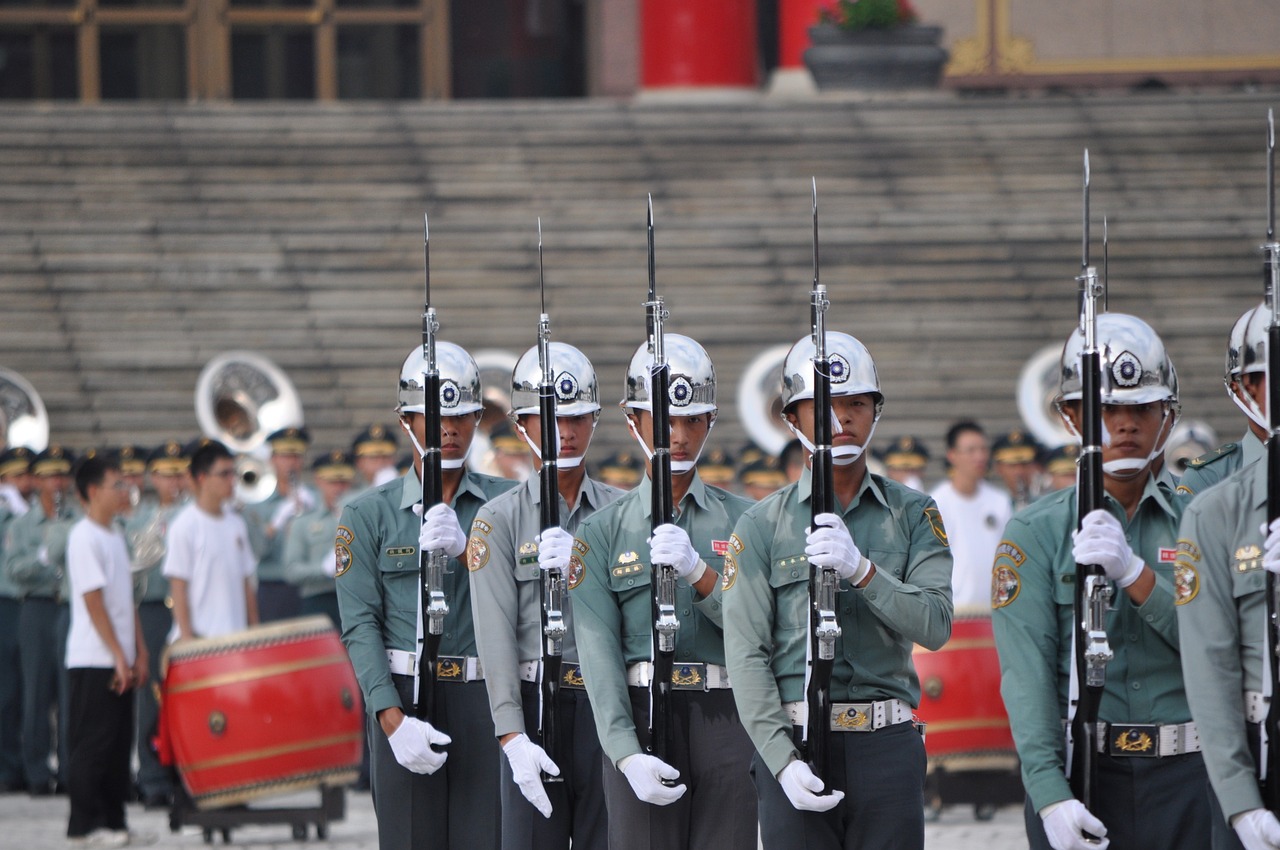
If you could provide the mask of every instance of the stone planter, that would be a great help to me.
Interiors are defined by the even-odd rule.
[[[915,25],[886,30],[843,31],[829,24],[822,24],[809,29],[812,46],[804,52],[804,62],[813,76],[819,90],[890,90],[938,87],[943,67],[950,55],[939,45],[943,32],[942,27]]]

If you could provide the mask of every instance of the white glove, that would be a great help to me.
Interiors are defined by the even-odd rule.
[[[651,562],[661,564],[669,564],[675,569],[677,576],[691,584],[697,583],[706,569],[706,565],[701,561],[686,532],[675,524],[664,524],[655,529],[649,541],[651,549]]]
[[[49,547],[46,545],[42,545],[37,548],[36,557],[37,561],[42,565],[48,567],[52,565],[50,558]]]
[[[666,786],[661,780],[675,780],[679,778],[679,771],[656,757],[645,754],[633,754],[620,761],[619,767],[629,782],[638,799],[644,802],[661,806],[669,805],[679,799],[687,790],[686,785]]]
[[[284,528],[293,518],[299,514],[299,504],[293,498],[287,498],[282,502],[273,515],[270,524],[270,528],[275,533],[280,533]]]
[[[536,744],[525,734],[521,733],[507,742],[502,747],[512,770],[514,780],[524,796],[545,818],[549,818],[552,811],[552,805],[542,783],[540,771],[545,771],[548,775],[556,776],[560,775],[560,770],[547,754],[544,749]]]
[[[538,550],[538,565],[543,571],[556,570],[567,572],[569,568],[574,536],[560,527],[546,529],[539,535]]]
[[[337,571],[337,556],[336,549],[331,550],[327,555],[323,556],[321,567],[324,573],[331,578],[336,577]]]
[[[451,738],[428,723],[406,715],[397,729],[389,736],[388,740],[397,761],[400,765],[415,773],[428,775],[437,771],[447,761],[448,753],[434,750],[433,745],[446,745],[451,743]]]
[[[1264,569],[1272,573],[1280,573],[1280,518],[1271,523],[1270,530],[1264,522],[1260,529],[1265,538],[1263,559],[1262,564]]]
[[[1077,564],[1096,565],[1103,569],[1108,579],[1115,581],[1120,588],[1126,588],[1133,584],[1141,575],[1144,565],[1128,544],[1119,521],[1108,511],[1096,509],[1085,516],[1078,531],[1074,532],[1073,556]]]
[[[811,563],[818,567],[835,569],[839,577],[857,585],[865,579],[872,565],[859,551],[841,517],[831,513],[823,513],[814,518],[815,528],[811,528],[807,534],[805,551]]]
[[[1040,813],[1048,840],[1055,850],[1105,850],[1109,845],[1109,840],[1105,838],[1106,829],[1102,822],[1092,815],[1082,803],[1074,799],[1068,799],[1045,807]],[[1097,842],[1083,837],[1085,832],[1097,837]]]
[[[419,544],[422,551],[426,552],[442,550],[450,557],[456,558],[465,550],[467,540],[458,522],[456,514],[450,506],[440,503],[428,509],[420,531]],[[415,513],[420,513],[420,505],[415,505],[413,509]]]
[[[844,797],[844,792],[835,789],[828,795],[820,795],[824,786],[822,780],[815,775],[807,763],[799,760],[793,760],[778,774],[778,781],[794,808],[801,811],[824,812],[834,808]]]
[[[1280,824],[1275,815],[1263,808],[1257,808],[1233,817],[1233,827],[1245,850],[1275,850],[1280,847]]]
[[[315,507],[315,497],[311,490],[301,487],[297,487],[291,498],[295,499],[300,507],[299,513],[308,511]]]

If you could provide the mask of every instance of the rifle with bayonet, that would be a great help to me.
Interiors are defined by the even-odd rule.
[[[1267,447],[1267,495],[1266,514],[1268,526],[1280,516],[1280,385],[1280,318],[1277,314],[1277,299],[1280,294],[1280,248],[1275,231],[1274,164],[1275,134],[1273,113],[1269,109],[1267,145],[1267,235],[1263,249],[1265,256],[1264,279],[1265,306],[1270,316],[1267,333],[1267,412],[1269,436]],[[1277,697],[1277,687],[1280,682],[1280,622],[1277,610],[1277,581],[1274,573],[1265,570],[1265,592],[1267,625],[1264,664],[1268,665],[1270,692],[1267,713],[1262,725],[1262,734],[1259,751],[1259,772],[1264,803],[1269,812],[1280,813],[1280,701]]]
[[[836,597],[839,579],[834,568],[821,568],[810,564],[810,595],[809,678],[806,689],[807,721],[805,734],[807,759],[815,775],[824,782],[824,793],[831,793],[830,756],[831,679],[834,667],[835,645],[842,631],[836,619]],[[811,528],[817,528],[816,517],[824,513],[833,513],[835,502],[833,489],[831,371],[826,345],[825,313],[829,305],[825,287],[819,280],[818,216],[815,178],[812,189],[812,253],[813,279],[810,297],[814,387],[814,447],[811,465]]]
[[[422,467],[422,488],[421,515],[424,522],[428,510],[443,500],[441,435],[440,380],[436,354],[436,336],[439,326],[430,298],[430,268],[429,221],[424,214],[424,265],[425,273],[424,306],[422,321],[422,344],[426,370],[424,374],[424,402],[425,438]],[[444,628],[444,621],[449,609],[444,590],[444,578],[448,561],[448,555],[442,550],[419,551],[420,603],[425,624],[421,657],[419,662],[414,714],[419,719],[434,724],[435,688],[439,651]]]
[[[669,403],[670,369],[665,357],[663,323],[667,315],[662,298],[657,294],[653,211],[651,195],[648,201],[648,299],[645,304],[647,315],[648,351],[651,357],[650,390],[653,453],[651,460],[651,531],[674,521],[674,512],[670,447],[670,422]],[[651,580],[653,629],[652,640],[652,666],[649,691],[649,753],[671,764],[671,696],[676,637],[680,624],[676,614],[676,592],[677,572],[672,564],[653,563]]]
[[[541,376],[539,384],[540,446],[540,529],[560,528],[558,459],[559,451],[556,398],[550,348],[550,319],[546,309],[541,222],[538,220],[538,245],[540,312],[538,328],[538,354]],[[539,688],[541,745],[552,761],[560,764],[558,716],[557,708],[562,666],[563,642],[566,632],[563,610],[565,587],[565,577],[562,569],[540,570],[542,606],[541,623],[544,638]],[[562,777],[542,772],[543,783],[562,781]]]
[[[1097,718],[1105,684],[1106,666],[1113,656],[1107,639],[1105,619],[1114,592],[1099,565],[1077,564],[1075,574],[1076,591],[1073,608],[1074,686],[1072,696],[1074,703],[1069,725],[1067,766],[1072,795],[1090,810],[1097,777]],[[1077,530],[1086,514],[1104,507],[1101,359],[1097,337],[1098,305],[1104,290],[1089,257],[1089,199],[1090,177],[1088,151],[1084,155],[1082,264],[1079,278],[1079,322],[1084,341],[1080,356],[1081,393],[1080,410],[1082,447],[1079,461],[1077,491]]]

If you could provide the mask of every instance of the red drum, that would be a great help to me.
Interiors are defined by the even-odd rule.
[[[167,653],[167,670],[162,689],[162,733],[186,789],[198,808],[205,809],[242,803],[253,798],[329,785],[345,785],[356,779],[362,756],[362,703],[357,682],[345,649],[327,616],[317,616],[278,622],[215,638],[191,640],[172,646]]]

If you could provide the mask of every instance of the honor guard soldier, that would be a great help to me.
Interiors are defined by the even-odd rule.
[[[322,614],[330,618],[336,628],[341,628],[335,582],[336,566],[334,542],[343,504],[355,478],[356,469],[349,454],[340,449],[335,449],[317,458],[312,465],[312,479],[321,496],[316,507],[296,517],[289,526],[284,554],[286,580],[299,590],[301,598],[299,616]]]
[[[479,369],[467,351],[451,343],[437,342],[443,468],[443,502],[428,509],[424,522],[413,509],[421,503],[421,467],[425,435],[424,376],[427,364],[421,347],[413,348],[400,371],[398,413],[417,451],[413,470],[395,481],[363,492],[344,508],[336,536],[337,588],[344,640],[363,693],[369,719],[372,783],[381,849],[438,847],[462,850],[492,850],[500,845],[499,750],[490,716],[483,669],[477,656],[467,570],[460,559],[466,547],[465,533],[482,504],[513,486],[512,482],[464,469],[482,411]],[[419,551],[443,550],[451,558],[443,589],[447,603],[435,688],[435,725],[413,717],[419,641],[425,625],[421,604]]]
[[[904,435],[895,440],[893,444],[882,453],[881,460],[885,467],[887,477],[921,492],[925,492],[925,485],[922,477],[927,466],[930,456],[927,448],[922,441],[912,435]]]
[[[395,463],[398,445],[394,432],[380,424],[372,424],[359,433],[353,440],[351,451],[355,468],[365,486],[379,486],[389,483],[399,477]]]
[[[19,632],[22,591],[8,576],[3,568],[4,550],[2,543],[9,523],[30,511],[30,504],[27,500],[34,488],[34,480],[30,473],[30,463],[35,453],[25,446],[11,447],[0,454],[0,794],[26,789],[21,750],[22,702]]]
[[[23,599],[19,622],[23,704],[22,730],[24,771],[29,792],[33,795],[50,794],[56,785],[48,763],[54,741],[49,712],[57,704],[60,718],[66,717],[59,688],[66,676],[61,652],[70,623],[65,568],[66,540],[78,514],[71,490],[74,455],[62,446],[52,444],[33,458],[31,469],[36,481],[37,500],[25,515],[12,521],[6,529],[4,570],[9,580],[20,589]],[[59,735],[59,762],[58,781],[65,785],[65,736]]]
[[[608,761],[603,778],[608,809],[610,848],[754,848],[756,844],[756,807],[748,773],[750,745],[738,717],[726,670],[719,576],[733,525],[750,502],[702,482],[695,467],[717,413],[714,367],[703,347],[685,335],[662,335],[670,371],[670,459],[675,522],[652,529],[651,500],[653,482],[647,474],[631,492],[584,521],[577,532],[570,569],[577,644],[601,746]],[[669,763],[649,754],[650,678],[654,657],[652,563],[671,564],[678,577],[674,608],[679,621],[672,680]],[[651,356],[643,344],[629,361],[623,406],[634,436],[649,453],[653,406],[649,395]]]
[[[1174,559],[1178,525],[1187,504],[1153,468],[1179,415],[1177,375],[1160,338],[1145,322],[1131,315],[1112,313],[1097,315],[1097,346],[1101,362],[1101,387],[1102,451],[1105,508],[1089,512],[1077,526],[1077,487],[1049,494],[1013,516],[997,551],[992,576],[993,625],[1002,671],[1001,690],[1008,713],[1027,795],[1026,826],[1031,848],[1097,850],[1109,844],[1117,848],[1209,848],[1211,827],[1204,764],[1181,673],[1178,623],[1174,611]],[[1097,704],[1097,761],[1090,806],[1073,797],[1063,724],[1084,684],[1068,674],[1076,666],[1073,604],[1077,593],[1077,564],[1098,566],[1114,586],[1101,641],[1112,651]],[[1077,328],[1063,348],[1059,406],[1073,433],[1083,433],[1082,332]]]
[[[938,511],[931,499],[917,490],[868,471],[866,449],[883,408],[883,397],[871,353],[853,336],[829,331],[825,335],[832,371],[830,384],[836,435],[831,448],[836,512],[815,518],[821,527],[812,528],[812,470],[806,467],[798,481],[759,502],[736,525],[724,571],[725,642],[737,705],[755,748],[751,769],[759,799],[762,844],[766,850],[799,846],[814,848],[923,847],[924,742],[912,719],[921,691],[911,659],[913,644],[936,650],[948,640],[952,615],[950,588],[952,563]],[[840,579],[835,612],[840,626],[830,684],[831,720],[812,724],[828,731],[830,780],[826,787],[801,754],[801,738],[808,719],[806,661],[810,637],[810,563],[834,569]],[[807,336],[794,344],[784,361],[781,399],[786,422],[811,452],[814,442],[813,338]]]
[[[298,616],[300,604],[299,590],[285,579],[284,549],[290,523],[298,516],[316,506],[315,493],[300,483],[305,454],[311,442],[309,433],[305,427],[286,427],[271,433],[265,440],[271,451],[270,463],[276,479],[276,489],[264,500],[243,506],[243,513],[258,562],[258,607],[262,623]]]
[[[1229,335],[1224,380],[1228,396],[1248,419],[1248,427],[1239,441],[1225,444],[1190,461],[1177,487],[1179,492],[1196,496],[1241,468],[1252,464],[1264,456],[1268,427],[1262,411],[1264,404],[1266,356],[1265,349],[1267,327],[1254,316],[1267,315],[1265,307],[1260,306],[1246,311],[1235,323]]]
[[[148,454],[146,465],[150,489],[155,498],[142,501],[125,523],[125,532],[130,550],[138,599],[138,616],[150,664],[150,682],[161,682],[161,659],[172,624],[172,617],[169,606],[169,585],[161,570],[169,525],[185,502],[185,483],[191,460],[177,440],[169,440]],[[137,690],[137,752],[139,764],[137,782],[141,800],[147,808],[166,808],[170,803],[172,792],[169,769],[160,764],[149,743],[160,713],[154,689],[148,685]]]
[[[1008,493],[1014,510],[1020,510],[1038,498],[1042,491],[1040,463],[1041,446],[1033,437],[1021,429],[1015,429],[998,438],[992,446],[991,454],[994,470]]]
[[[538,674],[543,655],[541,563],[564,568],[571,591],[576,577],[568,572],[573,536],[582,520],[618,498],[624,492],[588,478],[584,462],[600,412],[598,384],[593,365],[576,347],[554,341],[549,346],[552,370],[556,378],[556,415],[560,449],[557,460],[561,529],[542,529],[540,480],[536,475],[481,508],[472,524],[468,559],[479,650],[496,734],[503,748],[502,813],[503,846],[515,848],[607,848],[607,820],[602,782],[602,755],[572,633],[572,613],[569,597],[564,598],[563,617],[568,630],[563,640],[556,734],[562,745],[554,757],[544,750]],[[542,373],[536,345],[519,359],[512,376],[512,414],[536,469],[541,470],[539,389]],[[544,785],[538,773],[544,769],[558,777]]]

